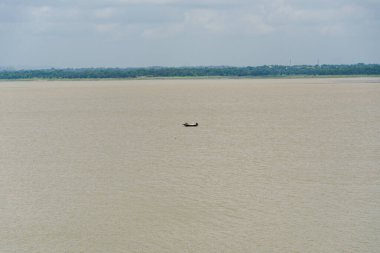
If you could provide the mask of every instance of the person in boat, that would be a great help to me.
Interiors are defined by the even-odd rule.
[[[188,127],[197,127],[198,126],[198,122],[194,123],[196,124],[191,124],[186,122],[183,124],[183,126]]]

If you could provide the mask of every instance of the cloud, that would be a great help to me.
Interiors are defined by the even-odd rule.
[[[181,24],[171,24],[163,26],[159,26],[147,28],[143,30],[142,35],[144,38],[153,39],[158,39],[169,38],[178,34],[184,31],[184,25],[180,23]]]
[[[94,10],[94,16],[95,18],[104,19],[109,19],[113,18],[116,14],[117,13],[117,9],[115,8],[101,8],[103,9],[98,9]]]
[[[109,24],[96,24],[95,26],[95,30],[99,32],[106,32],[110,33],[108,32],[113,32],[117,31],[119,27],[118,26],[120,25],[113,23]]]
[[[121,4],[132,5],[130,4],[137,5],[161,5],[176,4],[182,2],[179,0],[114,0],[109,2],[113,2],[117,4]]]
[[[197,10],[192,10],[185,13],[184,23],[189,27],[193,29],[194,28],[198,28],[202,30],[200,31],[204,30],[215,33],[219,33],[224,31],[225,27],[225,21],[223,15],[222,15],[216,11],[212,10],[204,9],[195,9]]]
[[[248,15],[244,17],[243,16],[243,20],[247,22],[246,23],[248,27],[248,32],[259,33],[270,33],[274,31],[275,31],[274,27],[264,21],[264,20],[261,16],[255,15]]]
[[[9,55],[9,58],[0,57],[0,65],[12,61],[33,61],[32,57],[26,59],[17,54],[19,47],[29,48],[36,53],[47,47],[55,48],[61,43],[71,43],[79,48],[87,48],[85,44],[99,45],[99,49],[87,55],[98,54],[104,44],[109,43],[108,39],[112,38],[113,47],[108,47],[110,51],[129,53],[145,52],[148,44],[152,51],[163,50],[167,52],[173,51],[173,60],[179,51],[188,62],[197,61],[194,50],[205,60],[198,64],[207,63],[205,59],[222,56],[216,49],[215,45],[233,62],[242,59],[255,59],[259,62],[269,57],[259,57],[265,48],[268,52],[279,50],[277,54],[286,59],[288,54],[297,55],[304,60],[305,55],[297,52],[310,52],[311,45],[324,45],[319,47],[327,52],[314,52],[321,57],[337,53],[333,48],[344,40],[351,49],[344,52],[355,60],[355,54],[359,54],[361,47],[368,51],[360,53],[370,59],[378,57],[378,53],[374,52],[375,45],[380,43],[380,35],[377,30],[380,25],[380,2],[376,0],[313,0],[307,1],[297,0],[128,0],[3,0],[0,3],[0,32],[7,36],[0,36],[0,54]],[[143,54],[147,65],[151,65],[149,55]],[[188,41],[200,42],[197,46],[190,42],[187,48],[182,48]],[[241,57],[226,53],[230,51],[240,53]],[[242,52],[251,52],[253,57],[247,56]],[[233,47],[237,43],[243,43],[239,48]],[[61,59],[72,60],[63,54]],[[222,63],[229,64],[228,60]],[[124,46],[128,43],[128,49]]]
[[[322,35],[331,36],[338,36],[338,37],[343,35],[346,34],[346,30],[345,29],[342,25],[338,24],[333,24],[335,25],[328,25],[320,28],[320,32]]]

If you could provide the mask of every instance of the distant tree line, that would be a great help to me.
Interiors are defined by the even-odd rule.
[[[361,63],[352,65],[299,65],[295,66],[269,65],[253,67],[231,67],[227,66],[215,67],[158,67],[136,68],[99,68],[57,69],[25,70],[0,70],[0,79],[91,79],[114,78],[138,78],[183,77],[275,77],[298,76],[308,76],[361,75],[380,75],[380,64],[364,64]]]

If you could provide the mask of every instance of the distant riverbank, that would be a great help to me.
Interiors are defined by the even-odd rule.
[[[248,79],[246,80],[253,79],[317,79],[327,79],[332,78],[337,79],[352,78],[380,78],[380,75],[355,75],[351,76],[347,75],[339,75],[317,76],[313,76],[268,76],[246,77],[236,77],[232,76],[228,77],[218,76],[210,76],[188,77],[152,77],[130,78],[73,78],[69,79],[59,78],[36,78],[14,79],[0,79],[0,83],[3,82],[9,82],[26,81],[24,82],[45,81],[47,82],[52,81],[63,81],[61,82],[70,81],[121,81],[126,80],[124,81],[142,80],[140,81],[149,80],[219,80],[217,79],[224,80],[241,80]]]
[[[74,80],[83,79],[87,80],[106,79],[201,79],[222,79],[251,78],[305,78],[328,77],[352,77],[375,76],[380,76],[380,64],[355,64],[353,65],[298,65],[294,66],[272,65],[268,65],[253,67],[231,67],[227,66],[213,67],[158,67],[136,68],[89,68],[67,69],[55,69],[23,70],[4,70],[0,71],[0,80]]]

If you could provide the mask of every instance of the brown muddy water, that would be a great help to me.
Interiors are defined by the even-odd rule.
[[[349,79],[223,80],[152,80],[130,81],[54,81],[0,82],[0,253],[53,253],[191,252],[380,252],[380,78],[354,78]],[[185,122],[199,122],[198,128],[186,128],[181,125]]]

